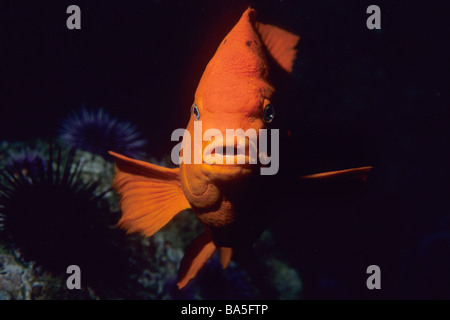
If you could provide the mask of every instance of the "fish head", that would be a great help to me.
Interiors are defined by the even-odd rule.
[[[198,135],[202,137],[201,147],[196,147],[196,152],[201,152],[203,171],[210,176],[219,179],[233,179],[258,169],[257,160],[257,142],[260,129],[267,129],[274,115],[271,100],[275,90],[268,80],[269,66],[264,46],[256,28],[256,11],[249,9],[244,12],[240,20],[221,43],[214,56],[208,64],[200,81],[191,110],[191,117],[187,129],[191,134],[191,147],[194,154],[194,148],[199,142]]]
[[[215,54],[206,67],[197,88],[192,106],[190,120],[187,127],[189,145],[184,145],[182,152],[189,150],[189,164],[184,163],[180,164],[181,172],[186,175],[186,185],[185,192],[203,195],[211,184],[217,186],[229,182],[235,183],[247,179],[260,171],[261,164],[260,141],[262,129],[273,129],[275,112],[272,102],[275,90],[269,79],[269,56],[275,59],[272,53],[282,52],[282,57],[289,56],[286,69],[291,68],[295,53],[292,49],[299,39],[295,35],[287,45],[277,43],[270,45],[272,39],[282,39],[281,35],[277,37],[270,36],[271,32],[282,30],[257,23],[255,10],[248,8],[239,21],[220,44]],[[271,134],[265,131],[266,137]]]

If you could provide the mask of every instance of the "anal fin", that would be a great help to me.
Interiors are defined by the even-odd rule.
[[[232,248],[226,247],[220,247],[220,259],[223,270],[227,268],[232,256],[233,251]]]

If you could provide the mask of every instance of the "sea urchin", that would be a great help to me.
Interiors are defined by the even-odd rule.
[[[126,266],[128,260],[120,258],[118,246],[122,238],[123,233],[111,227],[113,223],[107,204],[102,194],[97,193],[97,186],[96,182],[86,183],[80,178],[81,164],[74,162],[75,154],[73,148],[68,154],[67,159],[63,165],[61,148],[55,157],[51,147],[46,168],[41,166],[36,177],[25,176],[21,170],[14,171],[7,169],[0,170],[0,220],[3,237],[10,246],[19,250],[25,261],[34,261],[45,270],[57,275],[65,274],[68,265],[79,265],[84,275],[83,279],[91,285],[110,283],[111,276],[117,281],[120,274],[126,274],[120,266]]]
[[[60,131],[60,138],[73,148],[80,149],[109,158],[108,151],[113,151],[134,158],[143,158],[145,155],[144,149],[147,143],[146,141],[131,123],[114,118],[107,113],[101,108],[96,111],[92,111],[82,108],[81,113],[74,113],[63,120]]]
[[[5,164],[5,168],[10,172],[14,172],[16,175],[19,171],[25,175],[33,178],[37,178],[41,169],[46,167],[46,159],[42,152],[36,150],[32,150],[27,147],[21,149],[17,151],[10,151],[8,154],[7,160]]]

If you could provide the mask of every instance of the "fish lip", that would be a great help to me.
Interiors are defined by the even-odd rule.
[[[247,167],[251,165],[249,162],[249,157],[245,155],[225,155],[224,157],[223,155],[224,161],[224,163],[207,163],[213,161],[212,157],[210,156],[205,157],[204,159],[209,160],[207,161],[209,162],[204,161],[204,164],[210,166],[231,167]],[[226,163],[227,159],[233,159],[233,163]],[[240,162],[245,162],[243,163],[238,163]]]
[[[217,140],[211,142],[206,146],[216,151],[213,157],[212,154],[203,157],[203,161],[206,165],[213,166],[238,166],[245,167],[253,164],[257,164],[257,151],[256,144],[251,140],[244,137],[238,137],[239,141],[236,143],[223,143],[223,141]],[[232,149],[237,150],[238,154],[229,155],[224,153],[227,147]],[[238,146],[239,142],[243,143],[245,147],[245,154],[239,153]],[[220,158],[222,163],[217,163],[213,161],[217,160],[220,160]],[[233,160],[228,163],[226,162],[231,159]],[[248,142],[248,148],[246,142]]]
[[[211,165],[204,163],[201,166],[203,173],[208,177],[210,181],[220,181],[224,182],[229,181],[234,181],[241,178],[246,177],[253,173],[255,171],[249,164],[243,165],[232,164],[224,165],[219,165],[215,164]]]

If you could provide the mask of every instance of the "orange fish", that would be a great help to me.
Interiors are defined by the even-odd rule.
[[[219,249],[222,266],[227,266],[235,249],[241,246],[250,246],[264,229],[264,200],[268,182],[274,177],[260,175],[261,164],[251,164],[247,150],[242,164],[208,164],[203,157],[201,163],[181,163],[179,168],[171,169],[136,160],[111,152],[116,161],[116,170],[113,184],[119,195],[122,215],[118,225],[132,232],[140,232],[147,236],[151,236],[165,225],[179,212],[191,208],[204,227],[204,232],[189,244],[180,266],[178,287],[182,288],[193,278],[208,259]],[[257,133],[261,129],[270,129],[275,115],[271,101],[275,91],[269,80],[269,65],[273,62],[286,72],[291,73],[296,54],[296,46],[300,37],[274,26],[256,21],[256,12],[249,7],[239,21],[222,42],[204,72],[196,92],[187,129],[190,134],[190,150],[193,158],[197,152],[194,129],[195,121],[202,121],[202,137],[207,129],[218,129],[225,137],[227,129],[254,129]],[[200,152],[214,143],[218,145],[217,140],[201,142]],[[339,175],[346,172],[333,172],[331,176]],[[247,138],[244,145],[247,149],[250,143]],[[320,174],[317,178],[327,177],[327,174]],[[237,147],[234,140],[230,147]],[[234,153],[230,155],[236,159],[238,155]],[[222,154],[227,158],[227,150]],[[230,146],[227,141],[223,146]],[[182,148],[182,153],[189,151]],[[219,153],[217,147],[214,152]]]

